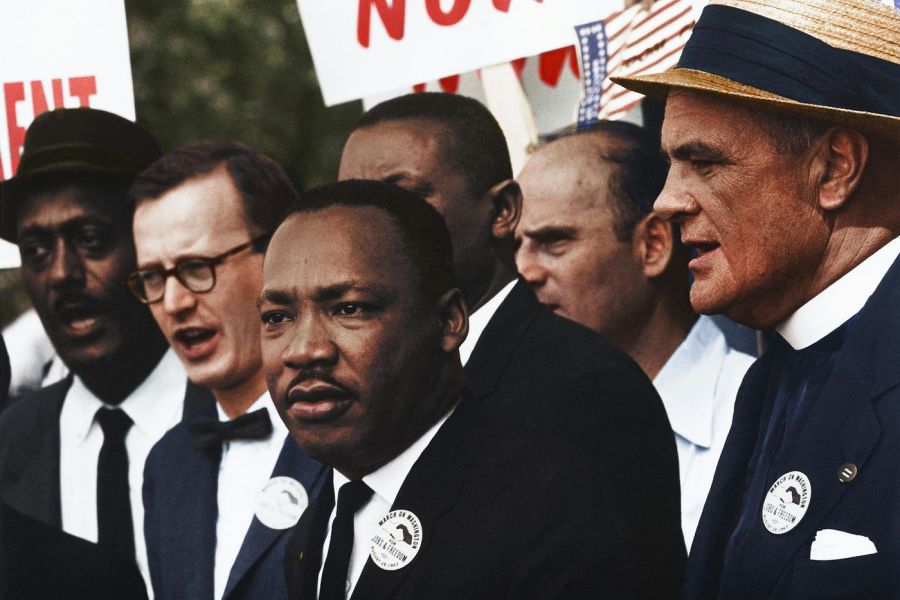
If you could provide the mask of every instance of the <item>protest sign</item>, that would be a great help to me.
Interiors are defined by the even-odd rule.
[[[36,115],[47,110],[85,106],[104,109],[133,120],[135,114],[124,0],[8,0],[0,5],[0,152],[0,181],[12,177],[18,165],[26,129]],[[18,255],[14,247],[4,243],[0,251],[0,266],[18,265]]]

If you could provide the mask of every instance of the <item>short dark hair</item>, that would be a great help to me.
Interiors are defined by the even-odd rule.
[[[619,166],[609,178],[608,183],[614,220],[614,231],[619,241],[627,241],[631,239],[634,228],[640,220],[652,212],[654,203],[662,190],[668,173],[668,166],[660,151],[659,139],[644,128],[625,121],[601,120],[591,125],[577,130],[564,132],[552,139],[559,139],[572,136],[600,134],[612,139],[614,143],[605,145],[600,152],[600,159]]]
[[[289,214],[310,213],[337,206],[352,207],[372,207],[384,210],[398,227],[405,249],[421,277],[422,291],[427,299],[436,300],[449,290],[456,287],[452,258],[452,247],[449,231],[442,216],[419,195],[392,184],[366,180],[347,180],[317,187],[301,193]]]
[[[186,145],[166,154],[137,176],[129,193],[136,206],[145,200],[155,199],[193,178],[209,174],[220,166],[224,166],[242,197],[245,216],[253,234],[271,233],[278,226],[297,197],[296,190],[279,164],[269,156],[262,154],[239,142],[231,140],[206,140]],[[254,250],[261,251],[264,245]]]
[[[412,119],[427,120],[442,126],[445,131],[444,155],[455,163],[465,174],[474,193],[480,194],[499,182],[512,178],[512,170],[507,143],[501,128],[489,110],[479,102],[471,98],[445,93],[425,92],[405,95],[382,102],[366,112],[354,129],[363,129],[384,122]]]

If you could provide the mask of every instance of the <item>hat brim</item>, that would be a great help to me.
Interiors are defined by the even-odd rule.
[[[900,143],[900,118],[876,113],[843,109],[799,102],[733,81],[727,78],[701,71],[676,67],[661,73],[628,77],[611,77],[613,82],[626,88],[664,102],[672,89],[690,90],[710,93],[731,98],[746,104],[772,108],[782,112],[818,119],[866,132]]]

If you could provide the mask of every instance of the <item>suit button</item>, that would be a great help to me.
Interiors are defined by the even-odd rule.
[[[838,478],[841,483],[849,483],[854,480],[858,472],[857,466],[852,463],[847,463],[840,466],[838,473]]]
[[[297,560],[298,563],[302,563],[304,558],[304,552],[301,550],[298,555]]]

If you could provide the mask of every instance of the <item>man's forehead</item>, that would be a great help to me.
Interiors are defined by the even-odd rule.
[[[127,225],[127,212],[124,207],[125,200],[110,193],[105,193],[78,185],[71,185],[66,187],[49,190],[36,190],[29,194],[18,210],[17,215],[18,227],[22,229],[35,226],[49,228],[59,227],[73,220],[88,220]]]

